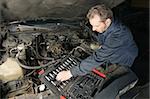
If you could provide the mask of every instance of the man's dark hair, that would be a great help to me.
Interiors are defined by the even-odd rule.
[[[93,7],[88,11],[87,18],[90,19],[94,17],[94,15],[99,15],[100,17],[103,21],[107,19],[108,18],[112,19],[113,18],[113,14],[112,10],[108,7],[105,6],[107,5],[102,4],[101,5],[97,5]]]

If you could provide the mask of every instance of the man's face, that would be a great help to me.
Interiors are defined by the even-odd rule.
[[[92,26],[92,30],[97,32],[102,33],[106,30],[107,27],[105,21],[102,21],[98,15],[94,15],[94,17],[90,19],[89,20],[89,21]]]

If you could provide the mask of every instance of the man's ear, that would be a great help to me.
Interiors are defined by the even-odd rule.
[[[112,21],[111,20],[109,17],[108,19],[106,19],[105,23],[108,27],[110,25]]]

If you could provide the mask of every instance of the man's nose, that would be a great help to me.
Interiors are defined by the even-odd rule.
[[[91,28],[93,29],[91,30],[96,31],[96,28],[94,27]]]

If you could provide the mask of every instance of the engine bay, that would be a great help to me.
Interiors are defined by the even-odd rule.
[[[35,95],[40,94],[44,92],[44,96],[49,96],[47,95],[54,93],[46,90],[50,90],[43,84],[40,79],[41,75],[48,69],[63,61],[63,59],[69,55],[73,55],[75,57],[80,60],[84,59],[90,55],[93,51],[94,49],[90,48],[90,44],[95,44],[91,37],[91,33],[90,29],[86,26],[82,24],[78,25],[67,24],[62,23],[58,23],[36,24],[25,24],[12,23],[8,25],[6,26],[8,27],[1,27],[0,53],[0,72],[1,70],[0,76],[1,86],[0,84],[2,91],[2,98],[6,97],[8,98],[17,97],[25,95],[25,94],[29,96],[34,94]],[[40,86],[45,86],[43,90],[43,87]]]

